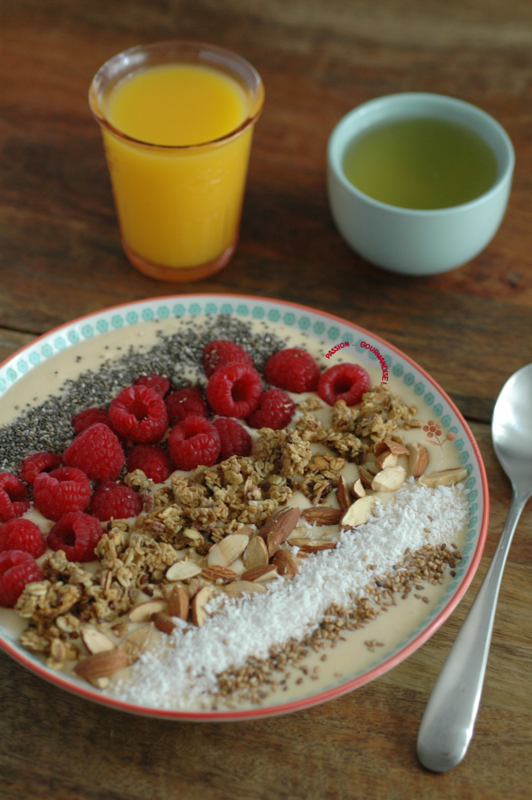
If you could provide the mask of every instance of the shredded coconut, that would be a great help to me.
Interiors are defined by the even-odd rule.
[[[467,503],[462,485],[429,489],[410,478],[387,505],[377,503],[373,516],[365,525],[342,533],[336,549],[322,551],[301,565],[299,575],[291,579],[278,578],[267,593],[235,600],[224,598],[223,605],[216,597],[211,603],[211,610],[217,609],[201,629],[177,619],[178,626],[158,650],[144,653],[132,669],[130,679],[121,681],[108,691],[123,700],[161,708],[191,708],[216,691],[217,676],[225,670],[241,666],[251,657],[266,658],[272,646],[285,644],[290,640],[301,640],[318,627],[326,610],[332,603],[350,605],[354,596],[367,596],[368,562],[375,566],[372,575],[381,575],[396,568],[408,547],[412,553],[426,545],[452,544],[465,523],[467,515]]]

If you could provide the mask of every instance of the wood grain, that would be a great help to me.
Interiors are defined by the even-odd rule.
[[[503,582],[484,694],[473,742],[465,762],[448,775],[434,775],[420,768],[415,752],[416,733],[432,686],[493,554],[510,504],[510,486],[494,455],[489,428],[494,401],[507,376],[532,359],[531,139],[532,7],[527,0],[381,0],[113,0],[0,0],[0,360],[39,334],[70,319],[112,305],[146,297],[198,292],[255,294],[310,305],[369,328],[415,359],[448,391],[472,426],[488,470],[491,500],[490,530],[482,564],[462,603],[430,641],[397,668],[354,693],[303,713],[242,724],[190,725],[129,716],[84,701],[50,686],[0,653],[0,796],[6,800],[313,800],[383,799],[492,800],[529,797],[532,780],[530,667],[532,662],[532,510],[526,508],[516,534]],[[87,93],[92,75],[107,58],[134,44],[173,38],[209,41],[235,50],[254,63],[265,81],[267,100],[255,134],[239,245],[231,264],[211,279],[177,287],[145,278],[132,268],[122,252],[99,131],[88,110]],[[328,209],[325,172],[327,139],[338,120],[359,102],[397,91],[429,91],[456,96],[482,107],[502,123],[513,140],[518,164],[507,214],[493,241],[474,261],[455,271],[430,278],[409,278],[385,273],[356,256],[338,235]]]

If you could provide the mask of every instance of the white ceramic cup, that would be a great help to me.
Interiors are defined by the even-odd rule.
[[[404,93],[381,97],[358,106],[341,119],[332,132],[328,145],[328,188],[331,211],[340,232],[350,246],[367,260],[390,271],[413,275],[435,274],[453,269],[469,261],[481,252],[494,236],[504,216],[510,191],[515,159],[511,140],[498,122],[482,110],[464,101],[441,95],[425,93]],[[373,199],[356,188],[344,175],[343,164],[346,150],[356,136],[372,127],[395,120],[416,117],[437,117],[463,124],[480,135],[492,150],[497,160],[497,177],[490,189],[470,202],[443,209],[421,210],[396,207]]]

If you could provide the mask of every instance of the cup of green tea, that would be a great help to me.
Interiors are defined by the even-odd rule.
[[[390,271],[414,275],[435,274],[453,269],[471,260],[483,250],[498,230],[507,206],[515,161],[513,147],[507,134],[498,122],[479,108],[455,98],[427,93],[404,93],[382,97],[363,104],[349,112],[334,128],[328,143],[328,189],[331,211],[339,231],[350,246],[367,260]]]

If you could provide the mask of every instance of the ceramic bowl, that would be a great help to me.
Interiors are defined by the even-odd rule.
[[[483,250],[494,236],[504,216],[510,191],[515,158],[511,141],[499,123],[484,111],[466,102],[450,97],[426,93],[403,93],[383,97],[367,102],[350,111],[334,128],[328,143],[328,188],[331,211],[340,232],[349,245],[365,259],[392,272],[414,275],[429,275],[451,270],[471,260]],[[495,154],[497,165],[497,177],[490,189],[470,202],[447,208],[428,210],[401,208],[377,201],[357,189],[345,176],[343,166],[346,150],[356,136],[372,127],[396,120],[416,117],[437,117],[465,125],[482,137]]]
[[[420,603],[421,608],[415,613],[398,605],[394,611],[397,628],[376,652],[364,646],[364,641],[373,635],[364,628],[351,632],[328,656],[321,679],[294,685],[290,699],[280,691],[265,699],[261,706],[240,705],[232,709],[175,708],[162,690],[156,704],[151,706],[140,694],[134,701],[125,701],[104,692],[79,678],[70,671],[58,671],[47,665],[39,655],[23,648],[17,638],[25,625],[11,609],[0,608],[0,648],[34,673],[77,695],[124,711],[167,719],[217,722],[224,720],[250,719],[300,710],[342,695],[382,675],[418,649],[436,631],[457,605],[470,583],[479,564],[487,534],[489,507],[488,484],[479,449],[467,424],[451,400],[433,379],[409,357],[392,345],[357,324],[305,306],[260,297],[214,294],[190,294],[146,299],[99,311],[65,324],[31,342],[0,365],[0,411],[7,409],[7,419],[12,415],[12,390],[25,389],[31,398],[34,393],[32,386],[40,386],[46,398],[53,389],[45,375],[63,374],[61,365],[72,365],[76,371],[86,370],[90,353],[109,354],[136,341],[136,349],[152,346],[146,340],[158,340],[157,331],[164,328],[169,336],[183,323],[193,334],[218,321],[257,325],[258,329],[289,337],[294,344],[302,337],[312,347],[317,346],[324,353],[347,341],[355,358],[369,370],[381,369],[384,362],[399,393],[415,400],[421,420],[431,420],[455,435],[454,446],[468,474],[464,484],[469,510],[460,562],[432,604]],[[375,350],[383,356],[380,365]]]

